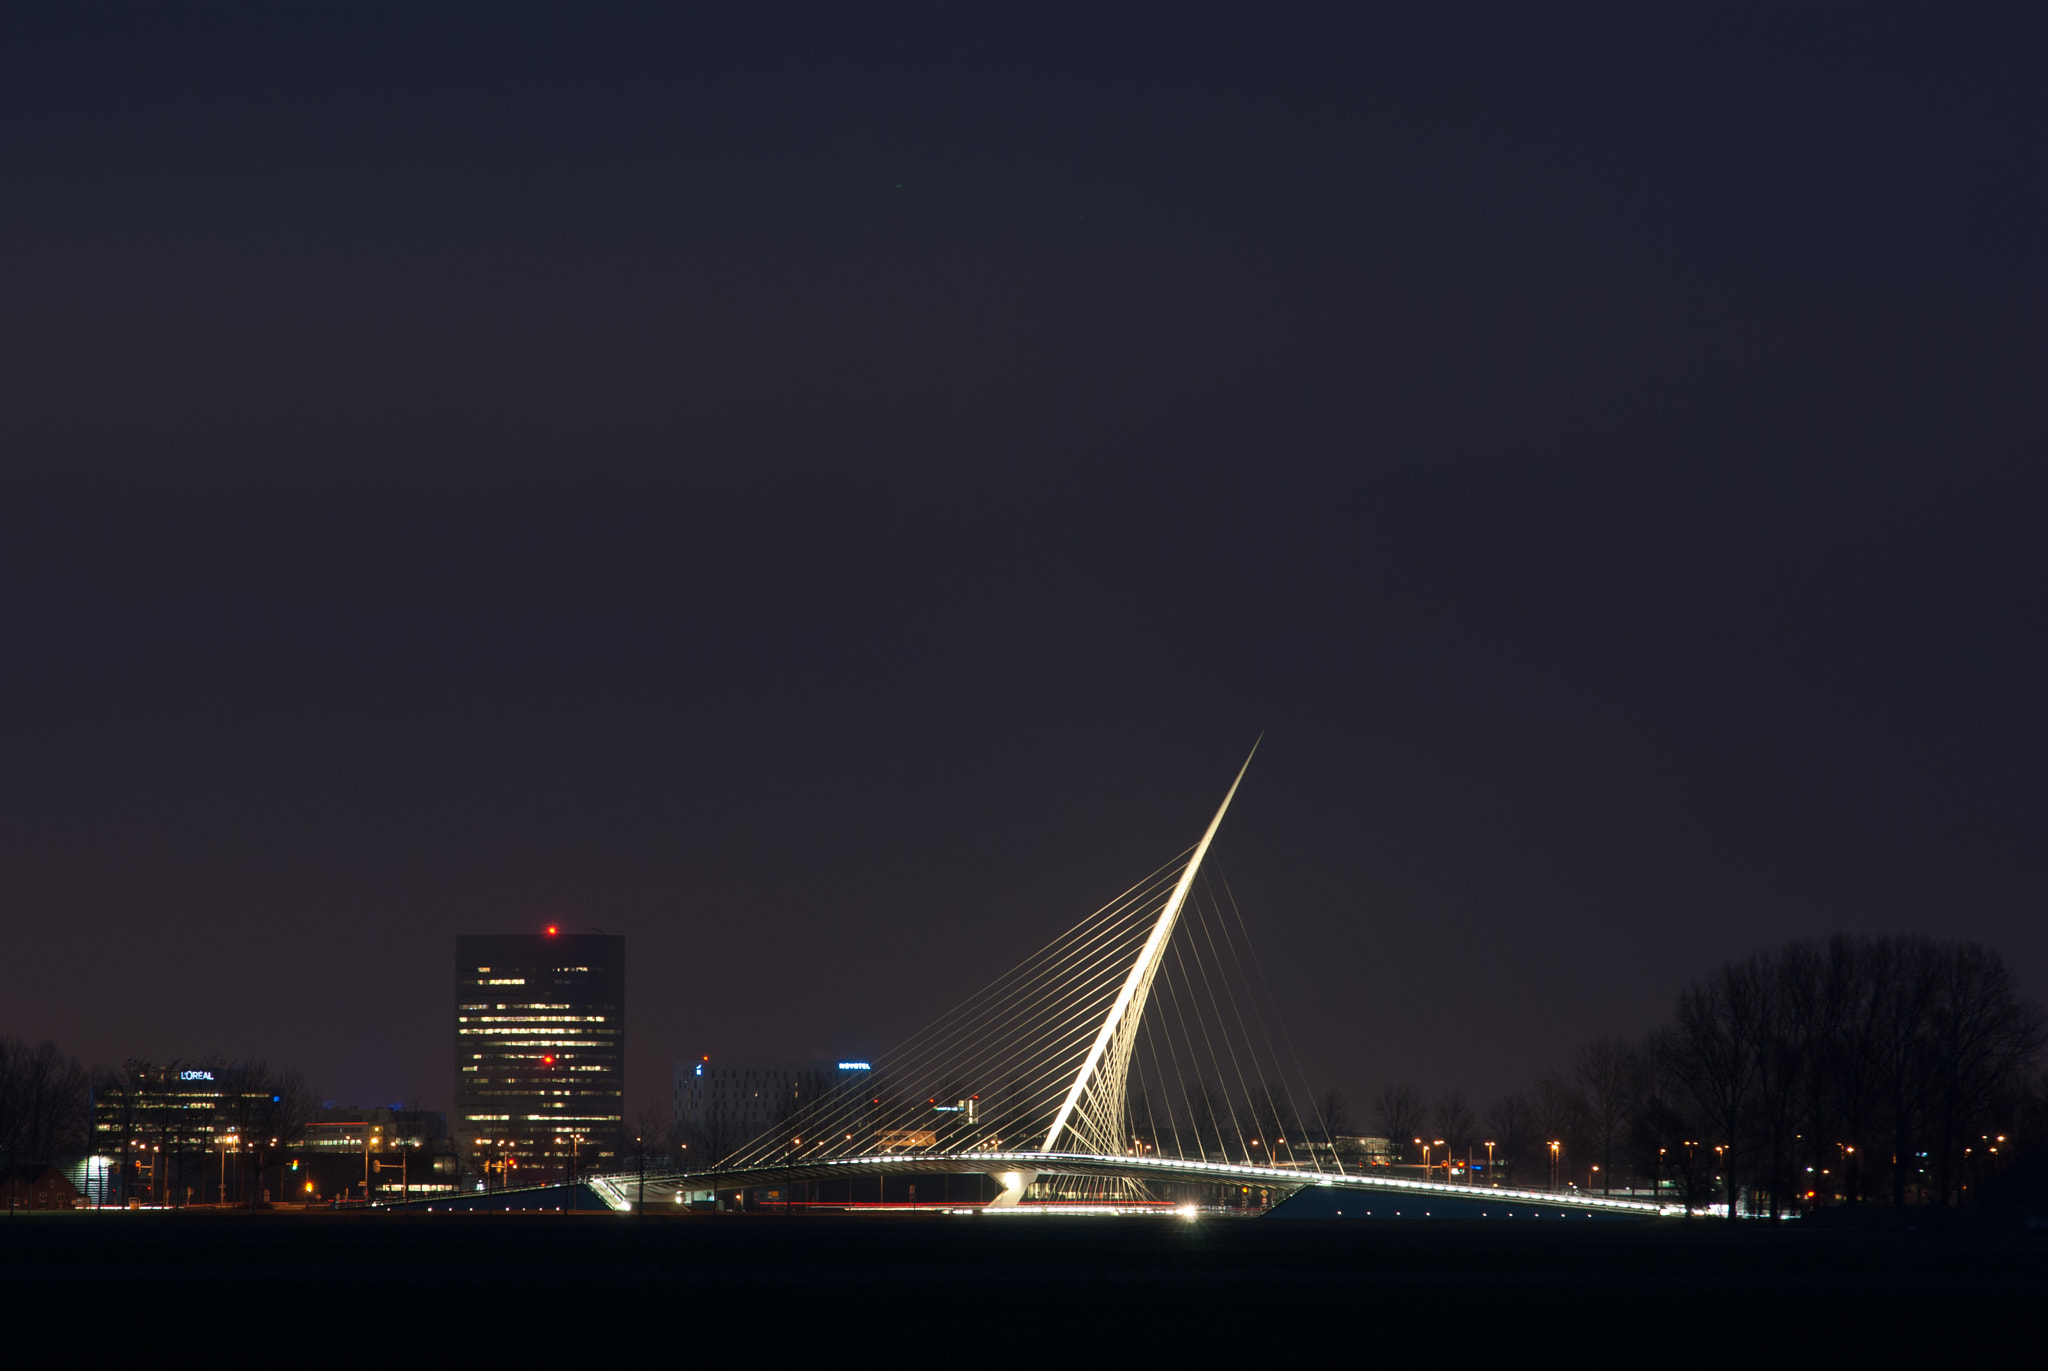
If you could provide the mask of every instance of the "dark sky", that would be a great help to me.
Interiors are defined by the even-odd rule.
[[[1657,1023],[1683,981],[1725,957],[1832,930],[1919,930],[1992,942],[2048,993],[2043,377],[2048,377],[2048,23],[2038,5],[1890,18],[1864,7],[1227,8],[893,7],[14,7],[0,44],[0,1032],[53,1036],[87,1058],[255,1055],[302,1066],[329,1097],[449,1102],[452,935],[562,923],[629,937],[631,1094],[663,1099],[676,1055],[872,1055],[1194,840],[1255,735],[1267,738],[1213,858],[1239,893],[1315,1078],[1362,1100],[1393,1078],[1488,1097],[1565,1058],[1584,1036]]]

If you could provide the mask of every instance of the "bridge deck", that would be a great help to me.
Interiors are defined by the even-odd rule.
[[[1667,1211],[1665,1206],[1640,1200],[1416,1180],[1372,1174],[1321,1172],[1259,1165],[1159,1157],[1114,1156],[1077,1153],[976,1151],[948,1153],[910,1152],[807,1161],[792,1160],[783,1165],[650,1174],[643,1178],[649,1202],[671,1203],[679,1192],[728,1192],[746,1188],[880,1175],[1037,1173],[1042,1176],[1113,1178],[1171,1183],[1253,1185],[1292,1192],[1311,1187],[1382,1194],[1469,1200],[1482,1197],[1536,1209],[1650,1218]],[[617,1207],[629,1207],[643,1182],[638,1172],[624,1172],[588,1178]]]

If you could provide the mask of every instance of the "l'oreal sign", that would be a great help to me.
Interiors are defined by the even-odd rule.
[[[201,1080],[210,1082],[214,1080],[214,1074],[208,1070],[185,1070],[180,1072],[180,1080],[189,1081]]]

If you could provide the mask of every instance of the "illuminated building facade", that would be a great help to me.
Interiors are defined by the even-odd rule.
[[[842,1082],[868,1073],[871,1065],[864,1061],[784,1060],[716,1061],[709,1057],[675,1063],[674,1115],[678,1136],[688,1142],[694,1152],[721,1153],[750,1140],[819,1099]]]
[[[231,1181],[233,1168],[216,1165],[223,1149],[237,1153],[281,1131],[280,1101],[268,1077],[217,1058],[196,1062],[172,1061],[165,1065],[132,1060],[94,1088],[91,1106],[92,1138],[81,1186],[96,1203],[126,1201],[172,1204],[217,1199],[222,1181]]]
[[[456,1081],[454,1129],[458,1151],[473,1184],[514,1185],[541,1183],[621,1166],[624,1074],[624,937],[561,933],[552,928],[540,934],[462,936],[457,938],[455,988]]]

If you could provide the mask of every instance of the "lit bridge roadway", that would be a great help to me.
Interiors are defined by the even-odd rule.
[[[1430,1201],[1456,1201],[1459,1214],[1479,1203],[1482,1217],[1522,1216],[1650,1218],[1667,1211],[1663,1205],[1639,1200],[1357,1174],[1165,1157],[978,1150],[948,1153],[914,1152],[804,1160],[690,1172],[612,1173],[584,1178],[615,1209],[628,1210],[638,1201],[643,1183],[648,1207],[678,1204],[690,1192],[728,1194],[746,1189],[814,1182],[852,1182],[892,1175],[989,1175],[1006,1189],[996,1200],[965,1204],[928,1202],[914,1207],[1028,1212],[1077,1209],[1155,1209],[1164,1205],[1107,1200],[1080,1204],[1018,1202],[1030,1182],[1046,1175],[1180,1184],[1252,1186],[1282,1192],[1285,1199],[1311,1187],[1412,1202],[1398,1211],[1377,1209],[1379,1216],[1423,1217]],[[881,1207],[874,1202],[817,1202],[817,1209]]]

